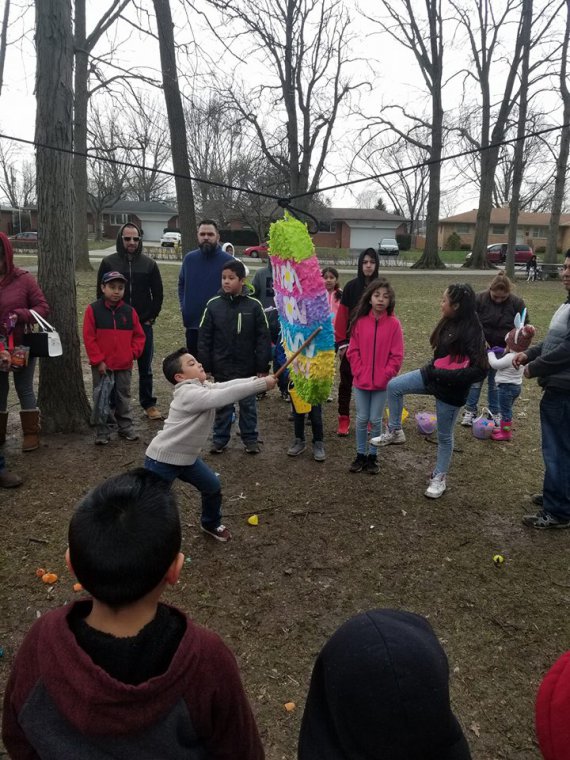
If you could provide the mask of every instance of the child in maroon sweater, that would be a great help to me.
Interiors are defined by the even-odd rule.
[[[236,760],[263,760],[264,754],[251,710],[244,692],[235,659],[218,635],[198,625],[179,610],[158,601],[166,586],[177,584],[183,565],[180,520],[176,502],[167,482],[148,470],[138,469],[108,479],[87,495],[77,508],[70,523],[67,563],[91,597],[45,613],[31,628],[16,657],[5,693],[2,738],[9,757],[27,760],[38,758],[93,758],[114,757],[126,760],[154,760],[161,758]]]

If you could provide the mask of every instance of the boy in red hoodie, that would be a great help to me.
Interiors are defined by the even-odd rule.
[[[103,297],[89,305],[86,309],[83,326],[83,337],[88,358],[92,368],[94,397],[97,388],[105,376],[111,376],[114,382],[114,415],[118,426],[119,436],[128,441],[138,441],[138,436],[134,431],[130,404],[132,364],[141,354],[145,345],[145,335],[135,310],[123,301],[126,279],[122,274],[116,271],[103,274],[101,286]],[[110,428],[106,422],[98,421],[95,444],[104,445],[110,442]]]

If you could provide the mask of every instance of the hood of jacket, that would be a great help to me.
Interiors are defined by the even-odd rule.
[[[139,240],[136,250],[133,255],[136,256],[142,253],[143,247],[142,230],[136,224],[132,222],[128,222],[122,226],[119,230],[117,234],[116,243],[116,249],[118,254],[125,257],[128,255],[124,245],[122,237],[125,227],[132,227],[138,230]]]
[[[6,266],[5,283],[11,280],[14,273],[15,269],[13,261],[13,251],[11,243],[8,237],[5,233],[0,232],[0,240],[3,246]]]
[[[301,727],[298,760],[377,760],[384,757],[393,760],[470,760],[470,753],[461,729],[450,708],[447,658],[429,623],[422,617],[408,612],[385,609],[359,614],[340,627],[323,648],[315,664]]]

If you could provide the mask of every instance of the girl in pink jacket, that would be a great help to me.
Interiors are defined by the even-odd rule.
[[[373,474],[379,473],[376,448],[368,443],[368,430],[369,424],[373,436],[377,436],[381,428],[388,381],[397,375],[403,362],[404,350],[403,334],[400,322],[393,314],[395,303],[395,293],[387,280],[382,278],[372,281],[363,293],[351,323],[351,334],[347,357],[352,371],[356,405],[356,432],[357,456],[348,470],[355,473],[363,471]]]

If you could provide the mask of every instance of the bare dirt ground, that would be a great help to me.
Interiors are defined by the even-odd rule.
[[[529,495],[540,489],[542,470],[538,424],[539,391],[534,383],[526,383],[516,408],[516,432],[513,444],[476,441],[468,428],[456,427],[456,451],[445,496],[436,502],[422,496],[435,455],[435,446],[417,434],[411,418],[406,424],[407,444],[382,449],[380,475],[348,475],[347,468],[354,455],[354,436],[336,438],[336,403],[325,406],[326,463],[313,462],[309,449],[296,460],[285,455],[292,436],[288,405],[274,393],[260,402],[260,429],[264,449],[258,457],[244,454],[237,435],[224,455],[204,457],[222,475],[225,520],[236,540],[224,546],[208,539],[198,529],[199,501],[196,491],[176,485],[184,526],[183,550],[187,559],[181,582],[167,597],[203,624],[219,632],[236,654],[270,760],[294,760],[299,727],[313,662],[321,646],[341,622],[359,611],[375,607],[402,607],[429,617],[450,659],[452,699],[476,760],[532,760],[540,757],[534,740],[533,707],[537,684],[552,662],[569,647],[570,538],[565,531],[546,533],[522,528],[520,516],[531,509]],[[38,615],[73,598],[72,579],[64,565],[67,524],[75,503],[103,477],[142,464],[145,447],[156,430],[156,424],[138,418],[139,443],[115,442],[102,449],[93,445],[93,436],[45,436],[38,452],[22,455],[15,409],[5,450],[10,468],[25,478],[23,488],[0,492],[0,579],[0,692],[21,639]],[[49,588],[34,576],[37,566],[55,571],[61,579]],[[407,407],[411,412],[433,408],[432,400],[410,397]],[[167,409],[169,389],[157,379],[161,406]],[[495,567],[492,557],[499,552],[506,558],[503,567]],[[246,524],[251,513],[260,516],[257,528]],[[283,709],[288,700],[297,704],[293,713]],[[426,343],[425,332],[413,340]]]

